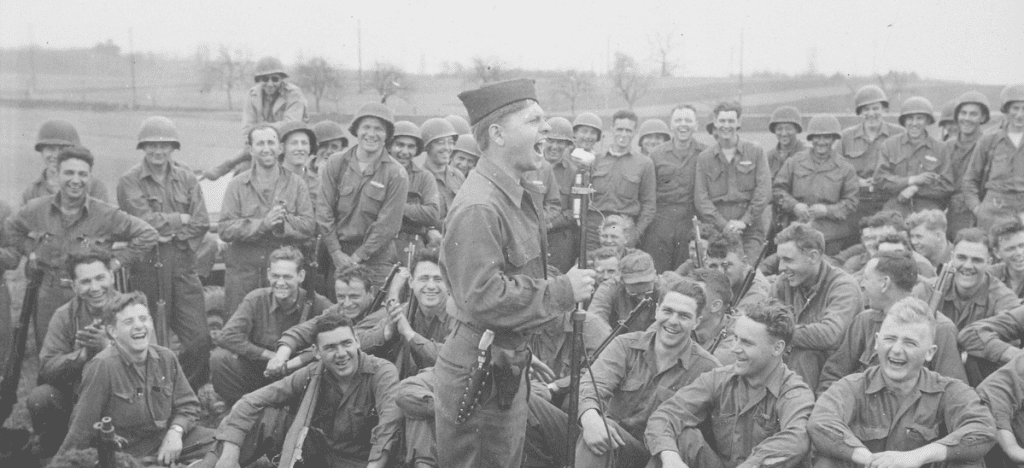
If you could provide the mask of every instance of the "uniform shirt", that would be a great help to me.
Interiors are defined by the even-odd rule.
[[[720,145],[716,144],[708,148],[699,155],[696,164],[695,204],[697,210],[705,220],[712,221],[720,229],[724,229],[728,220],[719,213],[717,206],[721,204],[746,204],[746,208],[740,220],[750,227],[758,223],[770,200],[772,188],[771,173],[763,149],[751,142],[738,140],[732,162],[727,161]]]
[[[845,129],[836,144],[837,152],[853,165],[859,178],[873,180],[879,161],[879,154],[882,143],[890,137],[906,132],[902,127],[883,121],[877,135],[873,140],[869,140],[863,123]],[[862,200],[873,198],[877,199],[883,197],[877,187],[861,187],[860,198]]]
[[[547,231],[553,228],[551,221],[562,216],[562,210],[561,193],[551,164],[545,160],[540,162],[540,169],[531,171],[524,175],[524,180],[533,185],[530,191],[541,194],[543,199],[543,208]]]
[[[890,198],[898,196],[900,192],[909,186],[908,180],[910,176],[930,172],[941,175],[947,172],[950,162],[945,153],[941,142],[925,134],[923,140],[913,144],[907,134],[903,133],[889,138],[882,143],[879,153],[879,161],[874,178],[877,189],[885,193]],[[920,185],[915,197],[931,199],[941,203],[953,192],[954,188],[951,184],[947,184],[943,178],[937,182],[925,185]]]
[[[272,244],[276,243],[299,244],[311,239],[315,233],[315,225],[312,204],[309,198],[308,189],[301,178],[280,166],[275,167],[278,172],[277,181],[273,187],[262,187],[256,180],[256,166],[238,175],[230,181],[225,193],[219,224],[219,237],[226,242],[237,242],[251,244]],[[283,205],[286,211],[283,225],[267,230],[262,226],[262,222],[268,212],[276,205]]]
[[[71,388],[77,385],[81,378],[83,368],[90,357],[76,341],[77,332],[92,324],[96,320],[102,320],[102,311],[93,311],[83,300],[76,296],[55,311],[50,321],[39,356],[40,363],[39,376],[40,383],[47,383],[58,387]],[[112,289],[111,293],[113,297],[121,295]]]
[[[637,232],[643,233],[653,220],[656,210],[656,178],[654,165],[651,159],[646,155],[628,153],[616,156],[609,152],[595,160],[592,172],[591,181],[594,191],[589,207],[606,214],[613,213],[628,215],[636,219]]]
[[[45,168],[39,179],[33,182],[22,194],[22,206],[33,200],[42,197],[56,195],[59,191],[59,185],[52,185],[47,182]],[[104,202],[109,202],[108,190],[103,182],[95,178],[91,178],[89,184],[89,196]]]
[[[305,367],[284,378],[246,395],[234,405],[230,413],[220,424],[216,439],[241,445],[249,432],[255,429],[265,408],[298,407],[314,374],[321,373],[320,388],[311,427],[323,430],[328,444],[333,451],[330,455],[344,458],[373,461],[379,459],[385,451],[391,452],[401,423],[401,414],[393,399],[398,377],[394,365],[382,359],[359,352],[358,370],[350,378],[351,382],[346,394],[342,394],[337,379],[318,362]]]
[[[243,135],[247,135],[250,128],[259,123],[294,122],[305,121],[307,116],[307,103],[302,91],[298,86],[289,82],[283,81],[275,98],[269,107],[265,101],[263,90],[263,85],[258,83],[249,90],[247,102],[243,104],[243,114],[242,118],[243,130]]]
[[[401,232],[413,234],[424,234],[426,229],[440,226],[440,196],[438,192],[437,184],[432,174],[412,161],[407,171],[409,182],[406,202],[403,208],[403,214]]]
[[[944,158],[949,161],[946,171],[943,175],[945,183],[950,185],[955,192],[950,200],[949,209],[953,212],[968,212],[966,196],[962,191],[963,177],[969,170],[972,153],[982,135],[980,130],[969,136],[962,134],[944,143],[942,150]]]
[[[696,163],[698,155],[707,149],[707,145],[692,139],[685,143],[679,142],[674,140],[664,143],[655,148],[650,157],[654,165],[656,177],[656,198],[658,207],[681,206],[688,209],[693,210],[694,195],[694,186],[696,179]]]
[[[797,466],[811,447],[806,425],[814,404],[813,393],[798,375],[779,362],[761,387],[752,387],[745,377],[737,375],[734,366],[721,367],[703,374],[664,403],[652,414],[646,430],[646,443],[651,453],[656,455],[664,451],[678,451],[677,441],[683,429],[693,429],[710,419],[713,438],[710,442],[726,467],[735,467],[743,463],[749,466],[762,466],[765,459],[782,458],[787,462],[777,466]]]
[[[439,193],[440,209],[440,222],[444,223],[448,212],[451,208],[453,202],[456,195],[461,189],[466,180],[466,176],[460,171],[448,165],[440,167],[436,167],[427,159],[422,167],[433,175]]]
[[[977,320],[989,317],[1016,307],[1021,306],[1022,302],[1011,290],[988,272],[982,272],[984,277],[970,298],[961,298],[954,285],[944,292],[938,310],[951,319],[960,331]]]
[[[620,278],[612,280],[605,281],[597,288],[588,308],[588,312],[611,326],[616,326],[621,321],[625,321],[633,309],[639,304],[643,297],[630,295],[626,290],[625,285]],[[654,282],[653,301],[640,312],[637,318],[627,331],[640,331],[645,330],[654,322],[658,299],[662,295],[663,286],[657,278]]]
[[[113,251],[113,255],[125,266],[136,260],[140,260],[158,241],[158,232],[146,222],[97,199],[89,198],[82,207],[80,217],[72,223],[66,223],[60,207],[62,193],[51,196],[34,199],[20,209],[13,217],[9,218],[4,230],[4,244],[17,248],[25,257],[35,252],[38,265],[56,278],[67,278],[66,261],[68,254],[93,245],[109,250],[114,242],[128,242],[127,248]]]
[[[574,308],[574,299],[569,279],[563,276],[547,279],[546,274],[546,237],[540,200],[533,184],[515,180],[485,156],[470,174],[455,200],[445,221],[445,233],[440,252],[440,266],[456,305],[455,319],[480,328],[514,332],[527,331],[543,324]]]
[[[963,176],[961,189],[966,198],[967,206],[972,210],[981,203],[979,191],[983,189],[998,192],[1024,193],[1024,144],[1019,148],[1014,145],[1004,129],[981,137],[974,148],[966,174]]]
[[[715,330],[710,330],[705,336],[699,336],[696,329],[691,334],[691,338],[696,342],[704,349],[713,355],[723,365],[729,365],[734,363],[736,359],[735,354],[731,351],[737,340],[734,332],[735,318],[733,315],[724,315],[719,327]],[[717,348],[713,351],[710,349],[713,345]]]
[[[977,387],[977,391],[982,401],[989,409],[995,420],[995,429],[1000,430],[1007,430],[1014,432],[1018,445],[1024,437],[1024,421],[1020,410],[1024,401],[1024,380],[1020,379],[1024,372],[1024,356],[1018,356],[994,372]]]
[[[194,426],[200,410],[199,400],[189,385],[173,350],[150,344],[143,370],[138,369],[116,346],[112,345],[98,354],[85,365],[79,399],[80,404],[75,405],[68,434],[58,452],[88,448],[96,434],[93,424],[105,416],[111,417],[116,427],[117,435],[127,439],[126,452],[135,456],[154,455],[134,453],[131,448],[134,444],[151,437],[161,437],[174,425],[181,426],[187,435]]]
[[[859,184],[855,168],[837,155],[833,153],[822,159],[806,150],[790,158],[783,164],[774,179],[773,188],[774,197],[782,209],[792,214],[795,207],[799,202],[810,206],[816,204],[824,204],[827,210],[826,216],[813,219],[812,226],[823,233],[826,240],[838,239],[856,234],[857,226],[850,226],[846,219],[855,212],[858,201]]]
[[[2,272],[6,270],[12,270],[16,268],[20,265],[21,255],[16,248],[0,247],[0,286],[3,286],[5,280]],[[4,245],[2,238],[2,233],[3,227],[7,220],[11,217],[14,212],[7,203],[0,201],[0,245]]]
[[[958,339],[964,349],[969,355],[999,364],[1004,364],[1003,355],[1008,348],[1015,347],[1014,343],[1018,342],[1024,334],[1024,306],[1002,311],[989,317],[983,318],[967,325],[960,332]]]
[[[917,388],[902,401],[900,396],[886,388],[880,367],[874,366],[863,373],[853,374],[838,381],[817,400],[807,427],[817,454],[842,460],[851,460],[854,449],[865,448],[874,453],[885,451],[910,451],[934,442],[947,447],[947,462],[968,461],[979,461],[994,444],[995,421],[974,390],[960,380],[947,378],[923,368]]]
[[[794,155],[810,149],[808,144],[794,136],[792,143],[786,147],[782,147],[781,144],[778,144],[768,152],[767,157],[773,181],[780,170],[788,159]]]
[[[816,391],[818,395],[822,394],[836,381],[847,375],[864,371],[868,368],[879,364],[875,341],[886,313],[875,309],[868,309],[858,314],[844,334],[842,343],[828,359],[823,367]],[[967,383],[967,377],[957,343],[957,328],[949,318],[942,315],[938,315],[934,343],[937,347],[936,353],[925,367],[946,377],[958,379]]]
[[[409,350],[415,360],[416,368],[433,367],[441,347],[454,325],[451,314],[456,309],[450,295],[445,303],[445,311],[429,312],[421,307],[417,307],[410,322],[417,335],[409,343]],[[375,325],[359,337],[361,346],[364,351],[373,352],[389,343],[385,338],[384,333],[387,321],[379,320]],[[408,309],[408,303],[403,303],[397,307],[405,313]],[[398,334],[397,329],[390,342],[404,339]]]
[[[273,295],[272,287],[255,289],[247,294],[242,302],[224,326],[217,341],[219,346],[238,355],[253,361],[262,361],[264,350],[276,351],[278,341],[282,333],[302,321],[308,298],[308,292],[300,288],[297,299],[288,308],[284,308]],[[317,294],[311,306],[305,313],[307,318],[318,316],[332,305],[329,300]]]
[[[651,413],[680,389],[692,383],[698,376],[719,366],[720,362],[691,340],[686,343],[673,366],[658,373],[655,352],[656,330],[629,333],[616,337],[598,358],[589,371],[595,383],[591,386],[591,376],[584,375],[581,381],[589,384],[580,385],[579,410],[580,415],[591,409],[606,408],[604,415],[614,420],[638,440],[642,440]]]
[[[358,243],[359,247],[352,253],[364,261],[390,246],[400,230],[409,186],[409,179],[401,165],[384,150],[361,171],[356,153],[358,146],[354,146],[346,151],[332,155],[321,173],[321,194],[316,215],[323,241],[329,252],[342,250],[341,243]]]
[[[548,213],[548,221],[550,226],[550,230],[554,230],[577,226],[573,213],[573,201],[572,188],[575,184],[575,176],[579,170],[569,157],[565,156],[560,160],[552,164],[551,168],[556,186],[557,185],[559,197],[559,213]]]
[[[301,166],[292,171],[296,175],[306,184],[308,194],[315,213],[317,206],[317,201],[320,191],[320,177],[318,172],[310,165],[304,165],[306,166]]]
[[[120,179],[117,188],[118,204],[122,210],[145,221],[155,228],[161,237],[170,236],[175,240],[187,242],[194,253],[209,228],[209,219],[202,191],[195,176],[190,169],[172,160],[162,182],[157,179],[144,162],[128,170]],[[186,225],[181,222],[181,214],[190,214],[190,220]]]

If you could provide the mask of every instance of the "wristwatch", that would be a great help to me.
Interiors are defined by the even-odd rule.
[[[183,435],[184,431],[183,427],[177,424],[175,424],[170,427],[170,430],[178,432],[178,433]]]

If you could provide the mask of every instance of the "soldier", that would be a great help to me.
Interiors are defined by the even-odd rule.
[[[621,256],[617,249],[610,247],[602,247],[594,251],[590,252],[589,257],[588,266],[595,270],[596,275],[595,288],[599,288],[605,282],[618,281],[620,277],[620,268]]]
[[[787,365],[803,378],[810,388],[816,388],[821,370],[830,353],[840,345],[845,331],[855,316],[864,309],[860,289],[853,277],[825,261],[822,252],[824,248],[824,236],[806,224],[795,223],[785,229],[776,237],[780,273],[773,286],[771,296],[794,309],[796,326],[791,344],[792,350],[786,358]]]
[[[767,156],[773,180],[788,159],[794,155],[804,151],[807,147],[797,135],[803,132],[802,117],[798,109],[791,106],[783,106],[774,110],[770,118],[768,126],[770,132],[776,135],[777,145],[768,152]],[[811,135],[807,136],[808,141],[812,140]]]
[[[149,310],[157,310],[159,300],[165,301],[167,315],[156,322],[158,337],[166,332],[161,327],[168,326],[180,340],[182,368],[194,390],[203,386],[209,377],[209,354],[212,346],[206,321],[203,288],[196,271],[196,251],[209,228],[209,219],[202,191],[191,169],[177,162],[173,154],[181,148],[175,124],[167,118],[158,116],[145,119],[139,131],[137,149],[144,151],[143,162],[130,169],[120,178],[117,188],[118,204],[122,210],[150,224],[159,234],[159,243],[132,271],[132,284],[150,298]]]
[[[50,319],[56,309],[74,298],[73,290],[64,282],[68,277],[66,262],[68,254],[97,246],[109,249],[114,242],[128,242],[127,248],[115,252],[111,268],[115,270],[141,259],[157,243],[159,235],[156,230],[144,221],[88,195],[94,159],[89,149],[71,145],[61,150],[57,159],[60,190],[54,195],[37,198],[24,205],[15,215],[7,220],[4,231],[4,244],[17,250],[29,259],[28,266],[30,272],[42,271],[42,278],[35,317],[35,335],[37,351],[41,350]]]
[[[246,295],[254,289],[265,287],[265,271],[269,254],[282,245],[302,245],[312,239],[316,230],[312,204],[305,184],[300,177],[286,170],[279,164],[280,142],[276,128],[268,124],[257,124],[249,134],[249,148],[255,162],[252,168],[231,180],[225,192],[219,224],[219,235],[228,245],[224,255],[226,269],[225,276],[225,310],[232,314]]]
[[[1002,129],[983,136],[975,145],[966,174],[963,176],[961,189],[965,196],[968,206],[977,218],[977,227],[987,230],[998,221],[1018,217],[1024,212],[1024,179],[1021,175],[1022,153],[1022,135],[1024,135],[1024,84],[1005,86],[1000,94],[1001,110],[1005,117],[1005,123]]]
[[[956,121],[955,110],[957,104],[957,100],[952,100],[947,102],[942,106],[938,123],[938,126],[941,131],[941,141],[945,142],[951,138],[956,139],[958,131],[958,126]]]
[[[923,367],[936,353],[934,341],[936,323],[934,313],[921,301],[908,301],[893,307],[882,322],[876,344],[880,364],[843,378],[831,386],[817,401],[807,427],[816,451],[815,467],[852,466],[896,466],[917,467],[946,461],[956,464],[980,464],[982,457],[994,444],[994,420],[972,388],[958,380],[942,376]]]
[[[450,114],[443,118],[450,123],[460,137],[460,139],[462,135],[472,135],[472,130],[467,120],[461,116],[453,114]]]
[[[659,458],[662,468],[679,467],[772,466],[785,467],[800,466],[810,447],[806,424],[814,404],[814,397],[807,385],[783,363],[783,355],[793,336],[795,325],[787,310],[777,305],[756,307],[736,321],[737,343],[731,348],[736,357],[736,365],[715,369],[700,376],[691,384],[678,391],[652,414],[645,436],[650,453]],[[710,432],[706,435],[699,426],[713,422]]]
[[[344,151],[348,146],[349,142],[346,130],[337,122],[330,120],[323,120],[313,125],[312,128],[317,144],[315,157],[310,166],[315,173],[319,173],[320,169],[327,164],[328,159],[332,154]]]
[[[767,208],[771,198],[772,185],[770,168],[762,149],[753,143],[741,140],[738,134],[742,108],[736,103],[721,103],[715,107],[716,144],[708,148],[698,156],[696,167],[696,180],[695,203],[697,211],[706,222],[711,222],[726,235],[742,239],[748,262],[753,262],[758,256],[765,240],[767,223],[765,218],[771,215]]]
[[[748,274],[754,267],[743,259],[742,247],[735,243],[731,243],[723,236],[718,236],[710,241],[706,250],[706,268],[720,271],[726,275],[729,281],[735,312],[741,312],[750,307],[768,300],[771,284],[760,270],[755,271],[753,281],[749,290],[741,298],[743,284]]]
[[[468,173],[477,166],[480,156],[480,152],[475,140],[471,134],[459,134],[452,152],[451,159],[451,166],[460,171],[464,176],[468,177]]]
[[[944,210],[953,188],[942,176],[947,170],[949,161],[942,150],[943,146],[939,141],[928,135],[926,127],[935,123],[932,105],[926,98],[912,97],[904,101],[898,122],[906,129],[905,133],[891,137],[883,142],[879,151],[879,161],[875,176],[875,185],[888,199],[883,208],[898,211],[905,216],[917,211],[928,209]]]
[[[633,219],[627,216],[619,215],[609,215],[601,222],[599,230],[599,245],[602,247],[610,247],[615,249],[621,257],[636,250],[635,247],[639,235]]]
[[[549,213],[547,238],[550,263],[564,273],[576,264],[579,253],[579,226],[574,217],[572,188],[575,184],[575,177],[580,169],[573,161],[570,154],[574,147],[572,125],[565,118],[555,117],[546,121],[551,128],[546,140],[543,151],[545,160],[550,164],[559,193],[559,209],[555,212]]]
[[[8,353],[11,349],[11,340],[13,340],[13,326],[11,314],[11,298],[10,291],[6,282],[4,271],[16,269],[20,264],[21,254],[14,248],[8,248],[0,247],[0,365],[5,365],[8,357]],[[12,210],[5,202],[0,202],[0,231],[3,225],[12,214]]]
[[[632,111],[622,110],[613,114],[613,126],[614,134],[613,143],[607,152],[595,161],[592,171],[591,182],[595,191],[589,206],[591,212],[587,217],[587,250],[598,248],[598,231],[602,218],[614,214],[630,217],[635,222],[638,234],[641,238],[648,225],[653,221],[656,209],[656,184],[654,166],[650,158],[644,155],[632,155],[630,149],[638,118]]]
[[[412,159],[423,151],[420,128],[411,122],[401,120],[395,124],[395,132],[390,141],[388,149],[393,158],[402,164],[409,179],[409,187],[404,208],[401,227],[395,241],[396,252],[407,252],[412,244],[418,250],[423,249],[428,238],[435,238],[434,234],[428,237],[428,231],[437,230],[436,237],[440,236],[439,228],[440,224],[440,200],[437,185],[432,173],[425,170]]]
[[[582,113],[575,118],[572,125],[574,137],[575,146],[589,152],[593,153],[595,145],[602,140],[602,131],[603,123],[600,117],[592,113]]]
[[[953,245],[946,237],[947,229],[946,215],[940,210],[931,209],[916,212],[907,217],[906,225],[909,230],[911,244],[916,252],[928,259],[937,272],[941,271],[942,266],[951,261]]]
[[[433,118],[425,121],[421,128],[421,138],[423,142],[425,157],[423,167],[434,175],[440,196],[440,222],[443,223],[455,196],[459,191],[466,178],[462,172],[449,165],[449,160],[458,138],[457,134],[451,124],[441,118]],[[440,232],[433,232],[431,236],[431,243],[436,244],[440,241]]]
[[[467,110],[483,157],[456,197],[446,218],[440,258],[442,275],[446,276],[456,307],[454,329],[441,349],[434,369],[438,380],[435,409],[438,446],[446,448],[438,453],[439,466],[452,467],[490,466],[495,467],[520,466],[527,419],[527,381],[524,369],[528,362],[527,344],[530,336],[548,322],[572,310],[575,302],[586,300],[593,290],[593,271],[573,269],[563,276],[546,279],[545,237],[540,195],[530,191],[532,184],[520,185],[525,173],[538,169],[542,156],[533,149],[550,129],[537,102],[533,81],[524,79],[491,84],[459,95]],[[490,367],[494,383],[479,401],[459,402],[470,384],[470,370],[477,366],[477,348],[486,329],[495,332],[490,352]],[[458,416],[461,402],[474,408],[469,416]]]
[[[954,242],[954,248],[949,266],[954,269],[954,280],[947,290],[933,292],[943,296],[938,309],[953,321],[959,330],[976,321],[1021,305],[1021,300],[1011,290],[988,271],[990,260],[989,239],[979,228],[969,228],[960,232]]]
[[[244,396],[221,423],[217,431],[217,444],[196,467],[211,468],[215,466],[247,466],[264,455],[273,458],[283,449],[283,435],[288,428],[287,406],[294,415],[307,390],[317,392],[316,404],[303,449],[303,459],[310,466],[383,468],[394,453],[401,416],[394,400],[397,372],[393,364],[362,352],[351,321],[343,316],[331,313],[316,323],[314,352],[318,361],[288,376]],[[313,375],[320,375],[318,388],[308,387]]]
[[[319,315],[332,306],[329,300],[317,294],[310,299],[308,291],[301,289],[306,273],[303,255],[294,246],[283,246],[270,253],[266,274],[269,287],[256,289],[250,292],[224,326],[217,341],[219,346],[210,357],[211,378],[214,388],[228,406],[232,405],[244,395],[271,383],[281,377],[286,370],[267,365],[276,355],[276,344],[279,337],[291,327]]]
[[[821,395],[837,380],[852,373],[863,372],[869,367],[878,364],[878,355],[875,349],[877,333],[886,315],[894,305],[905,300],[920,300],[913,297],[914,291],[918,284],[918,276],[914,262],[908,251],[900,252],[880,252],[866,265],[861,284],[868,309],[856,315],[849,327],[845,331],[840,346],[827,358],[815,393]],[[937,349],[935,356],[927,365],[929,369],[947,377],[958,379],[966,383],[967,378],[957,344],[957,328],[947,316],[939,315],[937,319],[935,342]]]
[[[154,457],[160,465],[170,465],[177,461],[186,463],[202,456],[213,444],[213,430],[196,425],[200,407],[198,399],[186,380],[184,372],[172,351],[156,344],[146,298],[142,292],[132,292],[111,301],[105,308],[102,322],[111,344],[86,363],[82,378],[79,401],[75,406],[67,436],[58,452],[88,447],[95,434],[94,423],[109,415],[115,422],[118,436],[125,439],[119,449],[135,457]]]
[[[720,366],[719,362],[691,339],[691,331],[698,324],[707,303],[703,288],[693,281],[671,274],[665,293],[659,300],[653,326],[616,337],[596,361],[583,381],[592,381],[594,385],[581,385],[579,403],[581,435],[576,447],[576,467],[606,466],[612,459],[617,467],[644,467],[652,453],[643,441],[649,416],[673,393],[693,382],[701,374]]]
[[[296,85],[286,80],[288,76],[281,61],[274,57],[268,56],[260,59],[254,66],[254,80],[256,84],[249,90],[247,99],[242,108],[242,136],[250,135],[253,128],[260,124],[272,124],[282,122],[304,122],[307,118],[307,102],[301,89]],[[252,158],[251,152],[243,150],[239,155],[203,172],[203,177],[210,180],[215,180],[238,167],[236,174],[245,171]]]
[[[651,256],[644,251],[633,251],[620,259],[620,279],[616,281],[606,281],[597,289],[587,311],[611,326],[625,320],[633,309],[645,298],[651,298],[654,302],[639,312],[639,316],[628,331],[643,331],[655,321],[654,306],[664,292],[664,283],[657,275]]]
[[[998,223],[991,228],[989,236],[993,252],[1000,262],[991,266],[988,271],[1001,281],[1024,300],[1024,223],[1018,220],[1010,220]]]
[[[857,196],[859,191],[856,170],[833,150],[833,145],[840,137],[841,128],[837,119],[830,115],[817,115],[809,122],[807,138],[812,144],[811,148],[787,159],[782,165],[774,179],[773,189],[778,208],[788,216],[799,222],[808,223],[823,234],[826,242],[825,255],[833,256],[857,241],[856,225],[850,225],[849,218],[855,211],[858,201]],[[783,131],[776,127],[777,133]]]
[[[670,122],[675,135],[672,140],[654,149],[650,156],[655,167],[656,179],[656,212],[649,231],[645,237],[643,249],[653,255],[657,272],[674,269],[689,258],[688,246],[693,228],[692,221],[695,212],[693,199],[697,156],[706,149],[705,145],[694,138],[697,131],[696,109],[691,104],[680,104],[671,112]]]
[[[989,101],[985,95],[976,91],[970,91],[961,96],[957,101],[954,116],[958,130],[955,136],[946,142],[943,148],[945,158],[950,162],[944,177],[947,183],[952,184],[954,192],[950,199],[947,209],[948,230],[946,235],[950,239],[955,238],[957,231],[974,226],[977,220],[968,205],[966,192],[962,191],[963,177],[968,171],[972,153],[983,133],[980,128],[990,120]]]
[[[363,264],[370,272],[373,286],[381,288],[397,256],[393,242],[400,230],[410,181],[399,162],[388,154],[385,145],[395,133],[392,111],[382,104],[371,103],[362,106],[350,126],[349,131],[357,136],[357,144],[343,153],[332,156],[321,174],[321,195],[318,201],[317,218],[319,232],[337,270]]]
[[[861,232],[861,243],[851,247],[838,254],[834,258],[846,272],[853,274],[860,272],[871,258],[877,253],[880,239],[892,234],[905,234],[905,226],[904,218],[897,211],[887,210],[861,219],[859,223]],[[934,277],[936,272],[930,261],[917,252],[912,252],[914,258],[918,265],[919,274],[926,278]]]
[[[655,148],[671,140],[669,129],[665,122],[658,119],[648,119],[641,124],[638,131],[638,145],[643,155],[650,156]]]
[[[314,148],[318,147],[315,131],[301,121],[280,122],[276,125],[280,138],[282,154],[280,160],[282,167],[296,175],[306,184],[308,193],[315,212],[317,205],[316,201],[319,193],[319,177],[318,172],[311,163],[310,156]]]
[[[986,457],[986,466],[992,468],[1013,467],[1024,461],[1024,450],[1021,446],[1021,439],[1024,434],[1022,424],[1021,403],[1024,398],[1024,391],[1020,383],[1024,370],[1024,358],[1016,357],[1000,368],[987,378],[976,389],[982,401],[989,409],[995,419],[996,439],[999,449],[993,449]]]
[[[692,272],[691,277],[703,287],[707,298],[707,306],[702,314],[701,320],[693,330],[693,340],[711,354],[716,357],[723,366],[735,363],[735,356],[731,351],[736,340],[734,332],[735,319],[730,308],[733,297],[728,277],[720,271],[704,268]]]
[[[57,161],[57,156],[62,149],[71,146],[81,146],[80,140],[76,129],[70,122],[63,120],[51,120],[43,123],[39,130],[35,147],[35,151],[41,154],[45,168],[39,179],[34,182],[23,192],[21,203],[23,205],[36,198],[54,195],[60,190],[59,173]],[[108,203],[108,191],[104,183],[98,179],[91,179],[88,185],[89,196]]]

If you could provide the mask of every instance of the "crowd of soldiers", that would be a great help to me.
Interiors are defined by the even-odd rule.
[[[971,90],[953,104],[940,141],[928,133],[937,118],[928,100],[914,96],[901,104],[897,126],[884,120],[890,105],[882,89],[869,85],[856,92],[854,110],[863,121],[845,130],[832,115],[816,115],[807,123],[793,106],[776,109],[767,128],[779,141],[769,152],[740,135],[742,108],[731,102],[715,105],[706,128],[714,143],[699,142],[697,108],[686,103],[672,110],[667,123],[618,110],[607,127],[597,114],[546,118],[529,79],[504,82],[460,94],[470,120],[457,116],[398,122],[385,104],[362,105],[347,129],[328,119],[309,126],[304,96],[275,58],[260,59],[243,113],[244,152],[200,172],[174,158],[182,146],[174,122],[162,116],[144,120],[137,137],[142,161],[118,179],[115,201],[92,172],[96,159],[67,121],[44,122],[35,147],[47,165],[16,211],[0,205],[3,228],[0,269],[14,269],[27,257],[26,273],[39,289],[33,327],[41,365],[37,385],[27,397],[36,455],[57,460],[92,444],[97,420],[111,416],[128,455],[158,464],[195,460],[195,467],[233,467],[294,456],[293,428],[302,428],[305,466],[501,466],[757,467],[830,466],[914,467],[940,463],[1000,467],[1024,462],[1024,354],[1019,346],[1024,333],[1024,85],[1007,86],[1000,96],[1001,124],[983,129],[993,115],[987,96]],[[232,173],[216,224],[225,264],[225,322],[211,330],[196,264],[212,225],[199,181]],[[7,285],[0,289],[0,341],[12,335]],[[581,319],[587,367],[572,359],[574,320]],[[197,425],[199,413],[227,408],[216,429]],[[115,275],[130,270],[130,288],[115,288]],[[570,440],[570,413],[578,416],[579,440]],[[574,371],[582,374],[577,396],[569,392]],[[587,172],[590,188],[576,181]]]

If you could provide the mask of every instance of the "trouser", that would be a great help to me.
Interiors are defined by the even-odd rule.
[[[690,427],[681,430],[676,440],[677,450],[683,462],[692,467],[709,468],[727,468],[726,464],[719,456],[705,439],[704,434],[699,428]],[[647,465],[648,468],[657,468],[661,467],[660,459],[653,457]]]
[[[13,325],[11,313],[11,298],[9,289],[3,277],[3,272],[0,270],[0,368],[6,368],[6,363],[13,339]]]
[[[793,348],[784,360],[789,369],[799,375],[810,388],[817,388],[822,368],[829,354],[827,351],[802,348]]]
[[[264,376],[265,364],[242,357],[222,348],[217,348],[212,352],[209,362],[212,383],[216,392],[224,401],[229,408],[243,396],[275,381]]]
[[[468,385],[471,371],[476,364],[477,348],[481,334],[462,323],[457,322],[442,347],[434,368],[438,385],[435,394],[435,416],[437,445],[444,448],[438,451],[439,466],[447,468],[470,467],[516,468],[521,466],[528,415],[527,399],[529,391],[526,372],[521,373],[518,389],[508,408],[499,407],[495,384],[490,386],[490,391],[480,396],[471,416],[460,424],[456,422],[460,401]]]
[[[548,247],[548,265],[554,265],[560,272],[564,273],[573,267],[577,265],[577,260],[579,256],[579,228],[576,226],[568,226],[547,232]]]
[[[162,336],[161,329],[166,325],[179,339],[181,346],[178,357],[188,381],[193,389],[197,390],[209,380],[210,351],[213,345],[206,319],[203,290],[196,271],[196,257],[186,243],[172,242],[163,244],[147,253],[143,261],[136,263],[132,270],[133,286],[146,294],[152,315],[157,313],[157,298],[165,300],[165,324],[153,316],[158,338]],[[161,269],[156,267],[158,259],[162,265]],[[169,348],[169,343],[159,343]]]
[[[609,451],[602,455],[598,455],[592,452],[584,443],[581,435],[576,445],[575,458],[575,468],[587,468],[609,466],[613,466],[617,468],[643,468],[648,462],[651,455],[644,442],[639,440],[624,429],[614,420],[606,418],[609,431],[617,431],[624,441],[625,445],[613,451]],[[701,465],[690,465],[696,467],[705,468]]]
[[[749,223],[740,236],[747,262],[752,265],[756,261],[765,242],[766,238],[766,228],[770,223],[771,210],[765,209],[758,218]],[[732,202],[730,203],[717,203],[715,206],[721,216],[728,220],[740,220],[745,214],[749,204],[746,202]]]
[[[618,214],[622,216],[627,216],[636,222],[636,217],[631,215],[611,212],[601,212],[591,208],[587,213],[586,220],[587,237],[586,242],[587,251],[591,252],[600,247],[600,227],[606,217],[614,214]],[[629,239],[626,246],[631,248],[635,246],[639,239]],[[644,234],[638,231],[636,236],[641,236]]]
[[[177,463],[182,464],[202,458],[208,453],[215,443],[214,437],[216,430],[196,425],[182,437],[182,449]],[[167,432],[160,431],[131,445],[124,448],[124,452],[136,458],[156,457]],[[118,422],[114,421],[115,427]]]
[[[67,434],[74,403],[73,400],[74,396],[71,387],[56,386],[48,384],[42,384],[32,389],[26,399],[26,405],[32,425],[33,433],[37,436],[41,458],[51,457],[55,455]]]
[[[958,232],[963,229],[974,227],[977,221],[974,215],[967,206],[962,193],[958,193],[953,195],[947,208],[947,237],[950,241],[954,240]]]
[[[644,238],[643,250],[652,256],[657,272],[661,273],[667,270],[674,270],[689,258],[689,242],[692,238],[693,224],[692,220],[693,210],[687,207],[675,205],[658,206],[655,217]]]
[[[70,301],[75,296],[69,282],[62,282],[61,278],[48,271],[44,273],[41,285],[37,294],[37,308],[34,317],[34,324],[36,344],[36,354],[40,352],[48,329],[48,325],[56,309]]]
[[[977,221],[977,226],[987,232],[998,222],[1010,220],[1020,220],[1023,213],[1024,215],[1024,193],[1004,192],[1000,192],[988,191],[983,201],[978,207],[976,211]]]
[[[886,202],[882,209],[889,210],[893,210],[898,212],[905,218],[911,214],[925,210],[929,210],[933,209],[941,211],[945,210],[944,204],[937,200],[925,198],[915,197],[906,202],[900,202],[894,197]]]
[[[253,290],[268,286],[266,278],[267,263],[270,253],[283,244],[234,242],[227,245],[224,256],[225,262],[225,311],[227,318],[231,317],[246,295]]]
[[[397,255],[394,243],[390,242],[361,263],[369,272],[371,284],[375,291],[381,288],[384,284],[393,266],[397,261]],[[347,255],[351,255],[361,246],[362,242],[340,242],[341,250]]]

